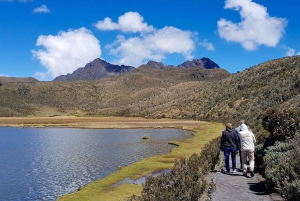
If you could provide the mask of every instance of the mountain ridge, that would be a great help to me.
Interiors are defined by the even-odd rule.
[[[66,81],[85,80],[95,80],[114,75],[121,75],[126,73],[129,72],[135,68],[131,66],[120,65],[122,66],[111,64],[101,59],[98,58],[90,62],[83,67],[77,69],[77,70],[73,71],[73,73],[65,75],[61,75],[55,78],[53,81]]]
[[[117,65],[111,64],[101,59],[98,58],[79,68],[71,73],[66,74],[68,75],[61,75],[55,78],[53,81],[65,81],[88,80],[95,80],[111,76],[118,75],[122,75],[127,73],[137,68],[124,65]],[[180,69],[193,68],[203,68],[207,69],[220,68],[217,64],[208,58],[204,57],[200,59],[195,59],[191,61],[187,61],[175,67],[171,65],[166,66],[160,62],[150,61],[146,64],[140,66],[147,65],[154,69],[161,70],[167,68],[176,68]]]
[[[12,77],[0,76],[0,86],[2,86],[4,84],[15,82],[39,82],[38,80],[32,77]]]

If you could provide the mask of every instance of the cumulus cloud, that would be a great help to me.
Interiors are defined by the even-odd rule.
[[[118,23],[114,22],[108,17],[101,21],[98,21],[95,25],[98,29],[103,31],[118,30],[126,33],[130,33],[130,37],[126,37],[125,35],[118,35],[116,39],[113,43],[106,45],[106,48],[109,49],[109,54],[114,55],[116,58],[112,63],[129,65],[137,67],[150,60],[160,61],[165,58],[167,54],[171,54],[175,53],[183,55],[187,59],[193,59],[191,54],[195,48],[194,36],[196,34],[189,31],[181,30],[171,26],[167,26],[161,29],[155,29],[152,25],[148,25],[140,14],[136,12],[128,12],[118,18]]]
[[[46,5],[41,5],[43,6],[38,7],[33,10],[33,13],[50,13],[50,11],[47,7]]]
[[[61,31],[55,36],[51,35],[42,35],[37,38],[36,46],[41,46],[40,50],[32,50],[34,57],[40,60],[41,64],[47,69],[47,73],[38,72],[34,75],[40,78],[49,77],[49,76],[53,78],[64,74],[71,73],[80,67],[85,66],[89,62],[101,56],[100,42],[92,33],[92,32],[83,27],[79,29],[73,30],[68,30],[67,32]]]
[[[275,47],[278,43],[285,31],[284,30],[287,24],[287,20],[283,18],[272,17],[267,13],[267,8],[250,0],[226,0],[224,9],[233,9],[239,12],[241,17],[242,21],[238,23],[234,23],[223,18],[217,22],[218,28],[218,32],[220,37],[228,41],[237,42],[241,44],[246,50],[255,50],[258,46],[263,45],[271,47]]]
[[[206,47],[207,50],[212,51],[214,50],[214,48],[213,44],[208,42],[207,40],[204,40],[198,44],[201,46]]]
[[[188,60],[193,59],[191,54],[195,47],[193,39],[193,33],[189,31],[183,31],[174,27],[165,27],[161,29],[153,31],[152,33],[147,34],[143,34],[139,36],[127,38],[122,35],[118,35],[114,43],[105,46],[110,49],[110,54],[115,55],[118,59],[114,63],[130,65],[137,67],[146,62],[144,61],[151,60],[160,61],[166,57],[166,54],[170,54],[175,53],[181,54]]]
[[[150,32],[154,30],[153,26],[149,26],[144,21],[143,23],[144,19],[139,13],[135,12],[128,12],[118,18],[118,23],[114,22],[113,22],[111,18],[107,17],[103,20],[97,22],[95,25],[99,30],[109,31],[110,30],[119,30],[123,32],[131,32],[135,33],[140,32]]]

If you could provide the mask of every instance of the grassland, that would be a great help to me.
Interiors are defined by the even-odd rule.
[[[41,127],[45,126],[58,127],[97,128],[152,128],[175,128],[193,131],[194,137],[183,142],[178,142],[172,141],[170,143],[179,145],[168,154],[151,157],[122,168],[118,171],[105,178],[99,180],[80,188],[80,190],[68,195],[59,198],[60,201],[70,200],[75,201],[97,200],[114,201],[124,200],[133,194],[139,195],[142,189],[141,185],[125,183],[114,188],[113,185],[127,178],[135,180],[148,175],[158,170],[169,169],[173,167],[175,160],[184,157],[189,157],[194,153],[199,153],[202,147],[210,140],[217,136],[219,136],[223,128],[223,125],[219,123],[212,123],[189,120],[184,120],[162,119],[158,120],[138,118],[106,117],[41,117],[17,118],[0,118],[0,126],[22,126]]]

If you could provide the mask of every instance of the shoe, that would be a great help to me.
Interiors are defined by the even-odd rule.
[[[235,169],[231,172],[236,173],[238,171]]]
[[[228,175],[231,173],[227,171],[224,173]]]
[[[254,173],[255,172],[251,171],[250,172],[251,177],[254,177]]]

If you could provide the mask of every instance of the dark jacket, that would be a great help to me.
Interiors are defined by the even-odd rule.
[[[222,132],[221,143],[221,147],[219,148],[224,149],[224,147],[234,147],[238,149],[240,148],[240,143],[238,137],[238,135],[237,135],[235,130],[233,129],[225,128],[227,129]]]

